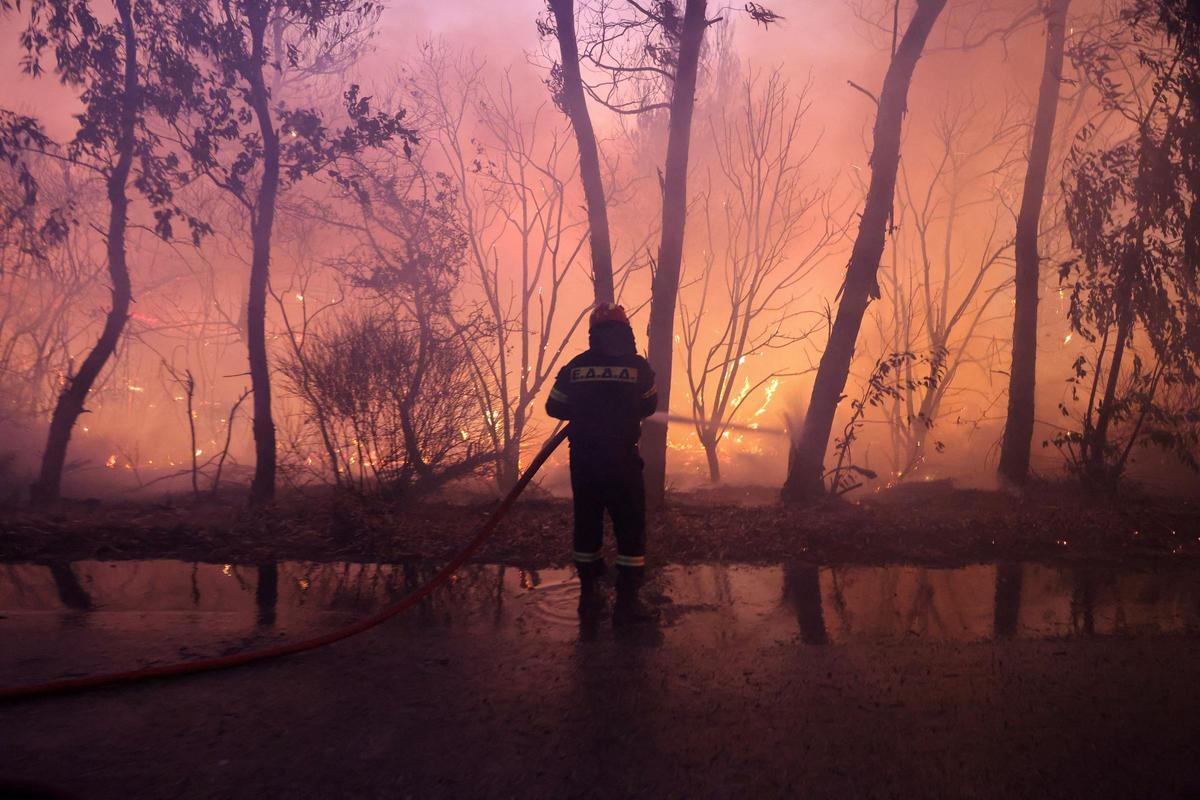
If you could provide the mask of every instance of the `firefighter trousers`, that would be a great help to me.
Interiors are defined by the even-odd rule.
[[[617,546],[618,586],[636,587],[642,583],[645,566],[645,490],[643,478],[643,463],[636,451],[617,455],[573,449],[570,458],[570,471],[574,502],[574,560],[582,580],[605,574],[605,565],[601,551],[605,510],[612,520]]]

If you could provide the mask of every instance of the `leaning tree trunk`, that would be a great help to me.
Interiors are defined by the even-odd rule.
[[[252,19],[251,28],[253,50],[246,77],[250,85],[249,101],[257,120],[263,142],[263,173],[252,222],[252,240],[253,246],[247,314],[247,338],[249,366],[253,396],[253,433],[255,442],[256,464],[250,492],[251,503],[265,503],[273,499],[275,490],[276,462],[276,432],[272,417],[270,375],[265,331],[271,240],[280,176],[280,158],[279,139],[270,115],[268,92],[264,82],[262,67],[265,62],[263,39],[268,15],[264,6],[261,19]]]
[[[1117,401],[1117,390],[1127,343],[1131,334],[1133,312],[1127,307],[1118,310],[1118,315],[1115,347],[1109,366],[1104,395],[1097,411],[1096,420],[1089,444],[1089,458],[1084,466],[1086,482],[1091,489],[1107,488],[1111,479],[1107,457],[1110,424],[1113,418]]]
[[[561,105],[571,122],[576,136],[580,167],[580,176],[587,204],[595,299],[596,303],[613,301],[615,297],[611,244],[606,200],[600,166],[597,140],[586,103],[579,63],[578,47],[575,28],[573,0],[550,0],[549,5],[554,15],[561,56],[562,86]]]
[[[655,373],[658,392],[658,412],[669,411],[674,343],[674,323],[683,249],[687,200],[687,178],[690,138],[700,52],[707,21],[705,17],[706,0],[688,0],[685,9],[672,97],[663,189],[663,211],[661,241],[657,269],[653,278],[648,340],[648,359]],[[645,460],[647,501],[651,506],[662,505],[665,494],[667,423],[663,421],[646,421],[641,437],[642,453]]]
[[[802,431],[790,451],[788,475],[781,494],[785,501],[805,501],[823,494],[823,463],[837,407],[843,394],[863,317],[870,299],[880,296],[876,277],[886,239],[888,219],[891,211],[899,160],[902,125],[912,76],[929,34],[947,0],[919,0],[916,11],[889,65],[879,99],[874,134],[874,148],[871,158],[871,180],[857,236],[847,270],[841,300],[826,348],[820,361]]]
[[[133,160],[139,76],[137,61],[137,44],[129,0],[116,0],[124,42],[124,81],[119,133],[116,141],[117,159],[106,180],[110,211],[106,245],[109,276],[112,282],[112,304],[99,340],[59,396],[52,417],[39,477],[30,489],[34,503],[52,502],[60,497],[61,481],[71,432],[99,375],[117,348],[128,317],[132,298],[131,284],[126,257],[126,234],[128,215],[126,188]]]
[[[1045,8],[1047,27],[1044,63],[1027,171],[1016,229],[1015,256],[1015,308],[1007,416],[999,462],[999,472],[1002,478],[1019,485],[1028,479],[1035,410],[1036,360],[1040,267],[1038,235],[1062,76],[1067,12],[1071,0],[1053,0]]]

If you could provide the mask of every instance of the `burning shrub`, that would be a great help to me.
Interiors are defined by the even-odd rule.
[[[378,308],[361,316],[344,316],[307,334],[304,347],[284,360],[280,368],[292,391],[305,402],[305,423],[317,434],[334,483],[364,491],[401,492],[411,487],[429,488],[471,473],[494,461],[494,454],[484,445],[486,433],[479,421],[472,377],[459,335],[430,324],[421,325]]]

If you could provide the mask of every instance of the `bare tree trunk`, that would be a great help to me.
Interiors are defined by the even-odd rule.
[[[249,394],[249,390],[244,390],[233,405],[227,418],[227,428],[225,441],[220,455],[210,491],[213,498],[218,496],[220,482],[224,466],[231,443],[233,432],[233,427],[237,412],[242,403]],[[335,461],[335,471],[337,465]]]
[[[513,438],[507,447],[503,449],[496,461],[496,481],[499,491],[505,494],[515,486],[520,476],[518,438]]]
[[[1051,147],[1062,80],[1066,18],[1070,0],[1052,0],[1044,7],[1047,26],[1044,65],[1030,150],[1029,162],[1016,229],[1015,260],[1015,308],[1007,416],[999,462],[999,474],[1015,484],[1023,484],[1028,478],[1035,409],[1036,361],[1040,266],[1038,236]]]
[[[681,266],[687,206],[687,178],[690,138],[700,52],[707,21],[705,16],[706,0],[687,0],[680,38],[680,45],[671,103],[663,192],[663,217],[659,258],[652,286],[648,342],[648,359],[655,372],[658,391],[658,412],[669,411],[674,343],[674,324]],[[648,421],[644,424],[641,440],[646,467],[647,502],[651,507],[663,504],[665,493],[667,422]]]
[[[185,373],[184,387],[186,394],[186,408],[189,434],[191,465],[191,481],[193,492],[193,498],[199,498],[198,479],[199,473],[197,439],[194,408],[195,380],[189,368]]]
[[[271,240],[280,176],[279,139],[270,115],[268,92],[263,79],[264,49],[263,41],[270,8],[269,3],[259,2],[250,14],[252,44],[251,63],[246,66],[246,78],[250,86],[250,103],[258,122],[263,142],[263,173],[252,221],[253,247],[247,315],[248,358],[253,396],[253,430],[256,454],[255,473],[251,485],[250,498],[252,503],[265,503],[273,499],[275,491],[276,461],[276,432],[272,417],[270,375],[265,332],[267,289],[269,274]]]
[[[587,204],[595,299],[596,303],[613,301],[615,297],[611,245],[606,200],[600,166],[597,141],[586,102],[580,69],[573,0],[550,0],[549,5],[554,15],[561,56],[562,82],[561,102],[575,132],[580,162],[580,176]]]
[[[929,34],[947,0],[919,0],[916,11],[889,65],[879,99],[871,160],[872,174],[865,205],[842,291],[842,297],[826,348],[820,362],[803,428],[790,453],[788,475],[781,494],[786,501],[801,501],[815,498],[823,493],[823,462],[838,404],[843,394],[863,316],[870,300],[880,296],[876,277],[887,234],[887,224],[892,208],[900,152],[901,132],[912,76]]]
[[[62,474],[72,429],[83,410],[87,397],[100,373],[116,350],[128,317],[132,298],[131,284],[126,257],[126,234],[128,215],[127,183],[133,161],[138,83],[137,45],[130,0],[116,0],[124,42],[124,81],[119,135],[116,143],[117,159],[106,180],[110,211],[106,245],[109,276],[112,282],[112,304],[99,340],[59,396],[52,418],[38,480],[31,486],[31,498],[36,503],[54,502],[60,495]]]
[[[710,480],[713,484],[717,484],[721,482],[720,461],[718,455],[718,447],[719,441],[715,441],[711,443],[702,442],[705,450],[708,468],[710,475]]]
[[[1096,414],[1096,422],[1089,445],[1089,458],[1084,466],[1087,482],[1093,487],[1100,487],[1107,483],[1107,473],[1106,456],[1109,426],[1114,414],[1118,384],[1127,342],[1132,324],[1132,311],[1126,308],[1119,310],[1116,333],[1116,340],[1107,378],[1104,394]]]

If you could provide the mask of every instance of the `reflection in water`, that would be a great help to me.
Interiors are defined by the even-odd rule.
[[[687,637],[716,646],[735,636],[795,637],[802,643],[816,645],[892,639],[971,640],[1109,635],[1200,634],[1200,569],[1123,570],[1112,568],[1007,563],[947,569],[907,566],[827,567],[795,562],[773,567],[733,565],[667,566],[655,572],[646,590],[668,610],[659,637]],[[230,565],[162,561],[82,562],[52,565],[0,563],[0,638],[19,625],[50,628],[64,612],[109,632],[144,633],[151,621],[157,630],[193,631],[198,639],[244,636],[264,627],[283,635],[336,627],[400,600],[429,580],[441,565],[413,561],[400,564],[294,562]],[[568,569],[532,571],[488,565],[469,565],[458,572],[453,580],[392,625],[410,628],[453,626],[473,630],[507,631],[564,641],[609,633],[580,629],[574,608],[578,586]]]
[[[800,630],[801,641],[807,644],[819,645],[828,643],[828,637],[825,625],[820,584],[820,570],[818,566],[799,562],[793,562],[784,566],[783,591],[785,600],[791,604],[795,611]]]
[[[1087,636],[1095,635],[1095,577],[1092,571],[1085,567],[1072,569],[1073,587],[1071,602],[1072,625],[1075,631]]]
[[[258,570],[256,589],[257,621],[259,626],[267,627],[275,625],[278,594],[278,565],[273,562],[258,565]]]
[[[66,609],[86,611],[93,608],[92,600],[79,581],[73,570],[71,563],[53,563],[48,565],[59,599]]]
[[[994,612],[994,634],[996,638],[1011,638],[1017,634],[1021,603],[1021,597],[1023,573],[1023,564],[1004,562],[996,565]]]

